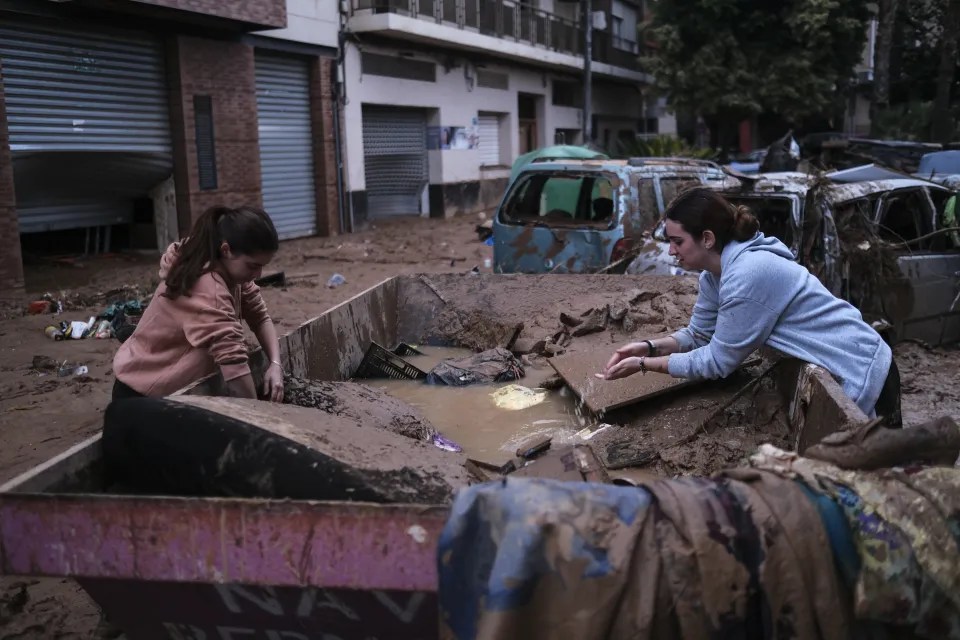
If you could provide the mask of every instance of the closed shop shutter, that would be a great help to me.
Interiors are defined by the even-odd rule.
[[[173,172],[163,44],[148,34],[6,22],[0,28],[0,50],[20,231],[26,233],[131,222],[134,198],[142,197]]]
[[[499,129],[499,116],[492,114],[480,114],[478,120],[479,148],[481,165],[501,165],[500,156]]]
[[[371,218],[399,215],[420,214],[421,194],[428,181],[426,153],[426,116],[422,110],[363,106],[363,127],[364,165],[369,214]]]
[[[257,52],[255,59],[262,189],[264,207],[273,221],[281,238],[290,238],[314,235],[317,229],[317,218],[312,128],[310,115],[309,68],[307,60]]]

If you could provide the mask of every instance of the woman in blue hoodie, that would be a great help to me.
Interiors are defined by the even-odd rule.
[[[686,270],[701,270],[698,297],[688,326],[665,338],[629,343],[615,352],[600,377],[611,380],[650,370],[682,378],[713,379],[729,376],[756,348],[766,345],[795,358],[823,367],[839,380],[845,392],[868,416],[883,416],[888,426],[900,426],[900,379],[890,348],[852,305],[834,296],[806,268],[796,263],[792,252],[776,238],[763,236],[756,219],[745,206],[734,207],[714,190],[702,186],[682,192],[667,209],[665,225],[671,253]]]

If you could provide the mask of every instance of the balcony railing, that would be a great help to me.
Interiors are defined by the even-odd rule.
[[[472,30],[482,34],[524,43],[554,51],[579,56],[583,54],[579,26],[577,22],[536,8],[514,0],[351,0],[351,15],[363,14],[396,13],[464,29]]]

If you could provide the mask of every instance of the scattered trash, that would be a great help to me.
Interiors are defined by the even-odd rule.
[[[57,370],[59,367],[58,362],[49,357],[41,355],[34,355],[32,362],[32,369],[41,372],[51,372]]]
[[[865,240],[857,244],[857,248],[861,250],[861,251],[865,251],[869,250],[871,246],[870,242]]]
[[[50,338],[56,341],[60,341],[66,338],[65,332],[62,326],[52,325],[48,325],[44,330],[45,335]],[[62,325],[66,323],[61,323]]]
[[[524,370],[520,362],[511,352],[504,348],[498,347],[468,357],[442,361],[428,373],[426,383],[431,384],[443,384],[451,386],[462,386],[478,383],[508,382],[524,377]]]
[[[607,423],[602,423],[594,429],[587,427],[577,432],[576,435],[585,441],[589,440],[598,434],[609,429],[614,427],[615,425]]]
[[[452,452],[462,452],[462,447],[458,444],[444,437],[438,433],[433,435],[432,442],[437,448]]]
[[[418,349],[416,347],[403,342],[400,342],[393,350],[394,354],[402,357],[412,355],[424,355],[424,353]]]
[[[97,339],[108,339],[113,337],[113,332],[111,322],[105,319],[98,322],[93,332],[93,336]]]
[[[550,448],[552,441],[552,437],[543,435],[529,437],[519,445],[516,451],[516,455],[521,458],[532,458]]]
[[[116,302],[108,306],[101,316],[102,317],[111,320],[121,313],[128,316],[140,316],[143,312],[143,306],[140,300],[133,299],[122,302]]]
[[[336,288],[346,283],[346,278],[342,275],[338,273],[334,273],[328,280],[326,286],[329,288]]]
[[[426,378],[427,374],[401,357],[389,351],[377,343],[373,341],[368,348],[360,364],[353,377],[361,379],[376,378],[385,378],[418,380]]]
[[[491,393],[494,403],[498,408],[510,410],[523,410],[539,404],[545,400],[547,392],[536,390],[520,385],[509,385]]]
[[[79,376],[85,376],[89,374],[88,366],[77,364],[69,364],[65,362],[58,369],[58,377]]]
[[[55,304],[51,301],[47,300],[38,300],[30,303],[27,308],[28,314],[33,315],[52,313],[56,308]]]
[[[255,284],[260,287],[286,287],[286,281],[285,272],[281,271],[261,277],[254,280]]]

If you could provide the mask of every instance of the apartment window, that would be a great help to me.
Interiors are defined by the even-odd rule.
[[[214,128],[211,97],[196,95],[193,100],[194,106],[195,132],[195,140],[196,144],[199,188],[203,190],[215,190],[218,186],[215,150]]]
[[[361,52],[361,73],[366,74],[429,82],[436,82],[436,67],[434,63],[403,57],[383,55],[367,52]]]
[[[621,0],[613,0],[611,8],[611,32],[614,48],[634,53],[638,53],[637,36],[637,9],[633,6],[628,5]]]
[[[482,69],[478,69],[476,75],[477,86],[482,87],[504,90],[508,90],[509,86],[509,78],[508,74],[491,71]]]
[[[553,106],[582,107],[582,86],[578,83],[574,82],[554,80],[553,84],[552,101]]]

